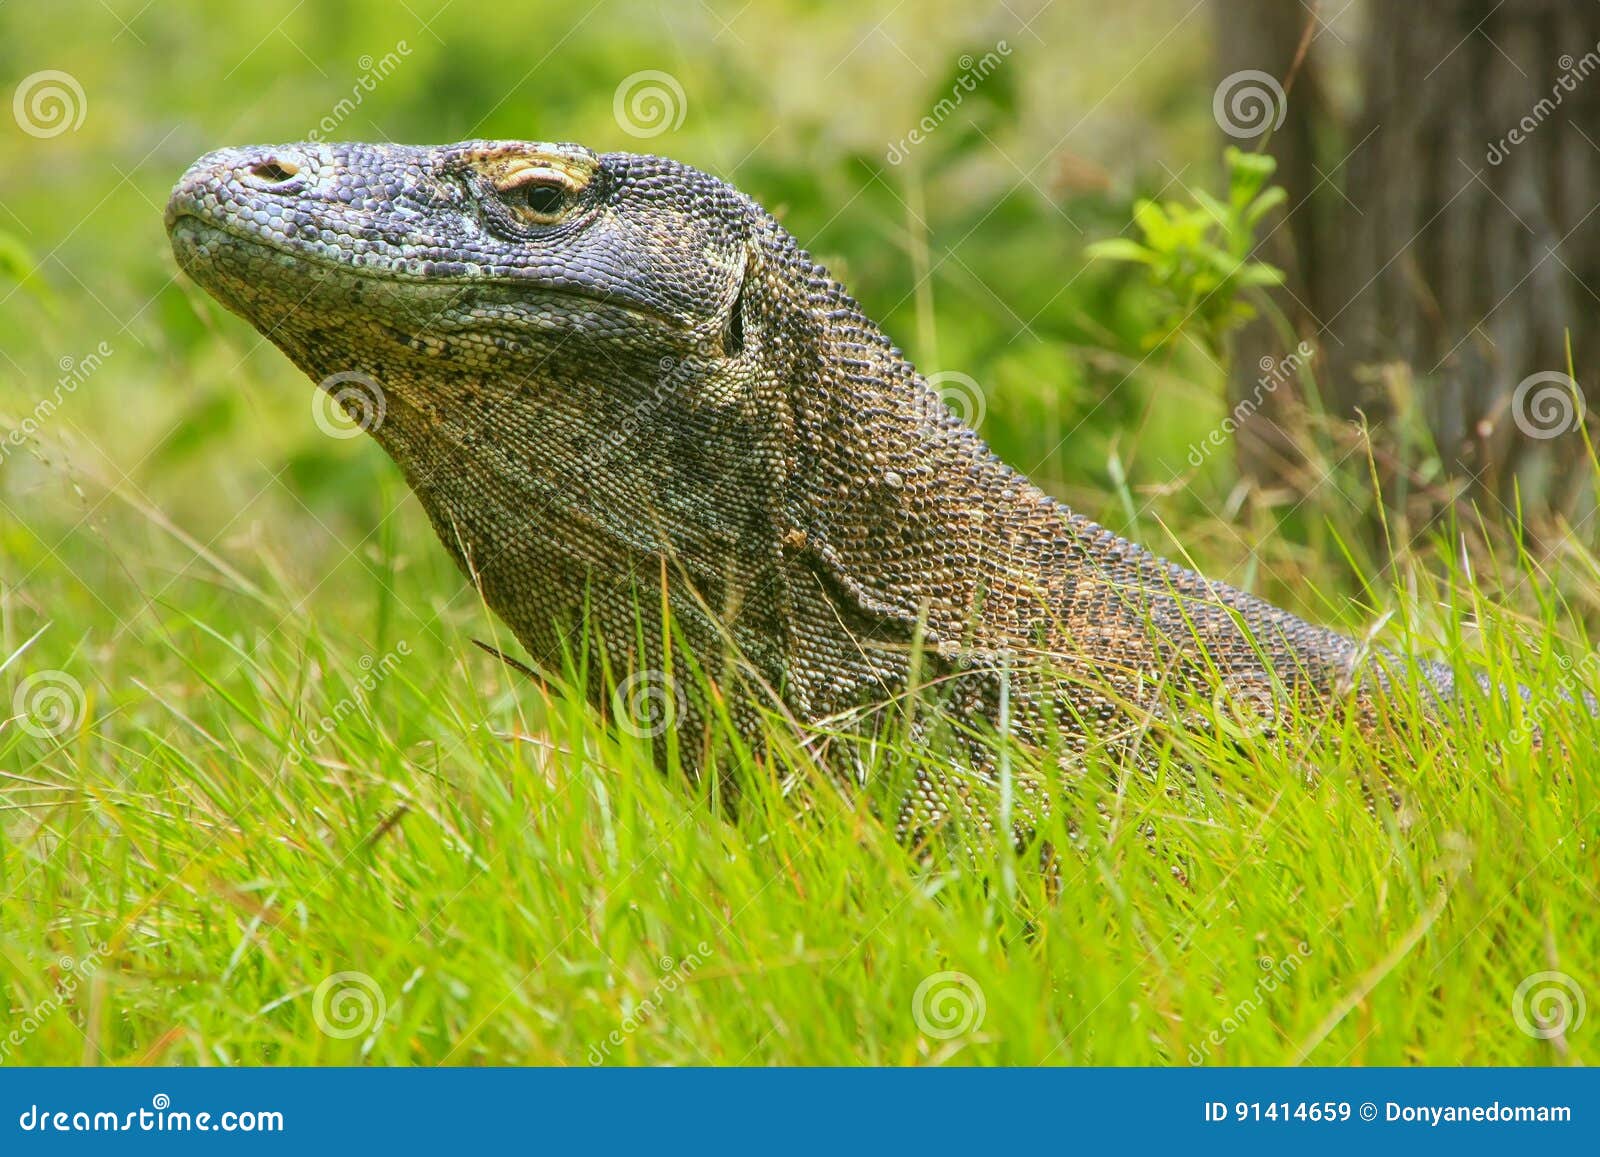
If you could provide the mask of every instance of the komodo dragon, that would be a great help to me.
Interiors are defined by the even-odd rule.
[[[1162,691],[1229,697],[1269,716],[1289,701],[1352,704],[1368,715],[1381,689],[1401,677],[1392,658],[1157,557],[1066,508],[992,454],[830,275],[758,204],[718,179],[673,160],[549,143],[475,141],[437,147],[312,143],[225,149],[200,158],[176,184],[165,217],[180,267],[286,353],[310,377],[364,412],[364,424],[404,473],[447,549],[539,664],[559,665],[577,644],[623,654],[634,672],[684,671],[687,654],[743,688],[728,698],[737,728],[755,734],[764,695],[802,725],[864,716],[923,680],[941,686],[945,712],[981,723],[1000,718],[1024,741],[1049,729],[1068,752],[1138,731]],[[901,834],[972,806],[968,782],[923,773],[901,812]],[[1447,667],[1411,666],[1434,696],[1453,692]],[[676,704],[680,729],[704,723],[705,708],[691,692]],[[592,677],[589,696],[607,704],[604,680]]]

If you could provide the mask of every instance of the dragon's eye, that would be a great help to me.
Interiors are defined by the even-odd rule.
[[[568,185],[558,179],[540,178],[522,180],[509,188],[502,188],[500,192],[506,204],[520,219],[533,224],[552,224],[560,220],[570,206],[574,192]]]
[[[515,191],[512,202],[535,216],[548,217],[557,215],[566,204],[567,192],[563,187],[553,183],[530,183]]]
[[[593,171],[567,163],[557,163],[562,159],[541,154],[533,156],[492,157],[479,170],[490,181],[502,204],[512,217],[526,225],[554,225],[568,217],[578,205]]]

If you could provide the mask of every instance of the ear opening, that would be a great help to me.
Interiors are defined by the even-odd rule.
[[[745,290],[749,279],[750,263],[747,261],[738,291],[730,308],[721,336],[722,351],[724,355],[730,357],[737,356],[742,352],[744,344],[744,320]]]

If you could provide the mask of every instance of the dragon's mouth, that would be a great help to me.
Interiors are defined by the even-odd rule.
[[[410,287],[429,286],[464,300],[469,290],[498,291],[505,302],[525,297],[536,311],[539,301],[557,304],[549,328],[559,329],[563,320],[581,321],[586,313],[604,329],[607,321],[642,321],[677,335],[693,332],[694,323],[685,317],[669,315],[602,290],[566,282],[556,283],[540,279],[453,272],[436,268],[445,263],[419,259],[411,269],[392,262],[355,266],[324,254],[312,246],[289,244],[229,225],[175,201],[166,210],[166,224],[172,246],[183,270],[209,289],[224,289],[210,255],[218,248],[230,247],[238,254],[255,253],[280,267],[302,267],[306,270],[305,291],[308,296],[318,288],[344,283],[353,286],[383,283]],[[480,327],[470,317],[462,316],[459,328],[494,328],[496,319],[484,319]]]

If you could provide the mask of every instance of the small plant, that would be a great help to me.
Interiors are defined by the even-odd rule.
[[[1087,251],[1090,257],[1144,264],[1169,306],[1159,327],[1146,341],[1156,346],[1186,328],[1198,334],[1212,352],[1220,356],[1227,333],[1257,315],[1255,308],[1242,297],[1246,290],[1282,284],[1285,275],[1276,266],[1251,259],[1256,227],[1265,215],[1287,199],[1282,187],[1268,184],[1277,164],[1270,156],[1247,153],[1231,147],[1224,152],[1228,186],[1226,203],[1201,190],[1191,190],[1193,202],[1137,200],[1132,215],[1143,239],[1117,237],[1092,244]]]

